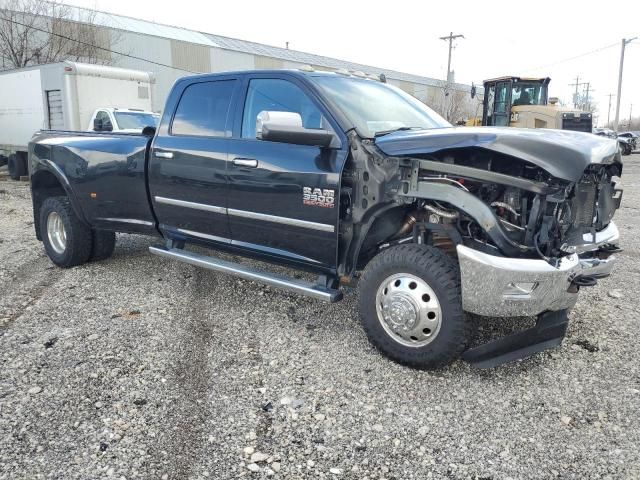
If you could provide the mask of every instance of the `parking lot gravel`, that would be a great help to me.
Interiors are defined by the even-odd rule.
[[[329,305],[220,274],[156,258],[146,251],[155,239],[119,234],[113,258],[64,271],[52,265],[34,235],[29,184],[11,181],[0,173],[0,479],[229,479],[234,478],[417,479],[548,479],[640,479],[640,350],[635,342],[640,336],[640,154],[625,158],[623,205],[616,216],[625,250],[613,276],[584,291],[571,316],[570,330],[562,346],[529,359],[490,370],[475,370],[463,361],[433,373],[413,370],[388,361],[369,345],[358,321],[355,290],[339,304]],[[480,339],[498,336],[528,322],[487,319],[480,321]]]

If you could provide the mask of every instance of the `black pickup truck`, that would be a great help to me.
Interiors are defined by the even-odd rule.
[[[111,256],[117,232],[160,235],[164,241],[149,250],[155,255],[263,282],[332,303],[341,299],[344,288],[358,284],[361,322],[371,342],[392,359],[418,368],[437,368],[461,357],[480,367],[489,367],[558,345],[565,335],[568,313],[582,288],[611,273],[619,235],[612,218],[623,194],[618,185],[622,165],[616,142],[585,133],[507,128],[454,128],[424,104],[383,81],[351,75],[310,71],[250,71],[187,77],[177,81],[169,97],[158,129],[148,128],[141,135],[44,131],[36,133],[28,149],[36,235],[55,265],[69,267]],[[496,317],[537,316],[536,326],[470,349],[475,319],[466,313]],[[195,252],[186,247],[196,244],[316,273],[317,282],[303,281]]]

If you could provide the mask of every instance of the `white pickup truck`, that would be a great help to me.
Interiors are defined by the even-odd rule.
[[[99,108],[93,114],[87,130],[93,132],[109,132],[132,133],[141,133],[144,128],[149,126],[156,127],[160,118],[159,114],[140,109],[128,108]]]

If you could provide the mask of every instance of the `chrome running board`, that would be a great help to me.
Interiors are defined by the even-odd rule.
[[[149,251],[153,254],[172,259],[185,263],[255,281],[331,303],[337,302],[342,299],[342,292],[325,286],[290,278],[282,275],[266,272],[242,265],[176,248],[170,248],[159,246],[150,246]]]

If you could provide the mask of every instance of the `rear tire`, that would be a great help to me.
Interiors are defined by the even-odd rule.
[[[112,256],[115,248],[116,237],[114,231],[92,230],[92,247],[89,261],[99,261],[104,260]]]
[[[456,262],[439,249],[425,245],[409,244],[389,248],[378,255],[365,267],[360,284],[359,306],[362,325],[371,343],[389,358],[412,367],[423,369],[433,369],[442,367],[455,361],[466,348],[473,335],[473,324],[465,315],[462,309],[459,269]]]
[[[27,174],[24,172],[22,159],[16,154],[11,154],[8,159],[8,170],[10,177],[14,180],[19,180],[21,176]]]
[[[45,250],[52,262],[63,269],[79,265],[87,262],[91,253],[92,243],[91,229],[83,223],[76,215],[67,197],[60,196],[46,198],[40,208],[40,229]]]

